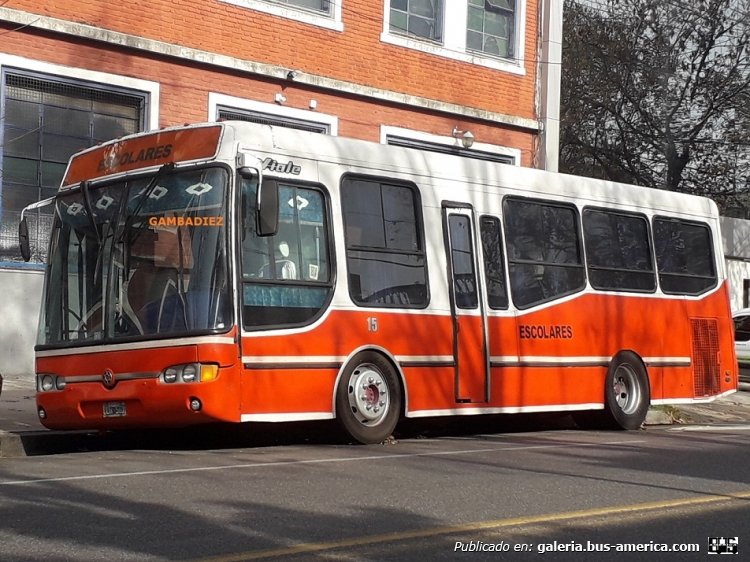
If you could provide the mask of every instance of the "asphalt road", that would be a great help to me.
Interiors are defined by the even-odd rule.
[[[436,438],[428,431],[417,431],[389,445],[355,446],[329,436],[326,425],[301,433],[305,438],[286,431],[251,439],[229,431],[170,434],[131,434],[80,441],[74,449],[51,455],[0,459],[0,559],[15,561],[60,560],[208,560],[218,562],[245,560],[523,560],[527,559],[574,560],[697,560],[705,558],[711,537],[738,537],[738,550],[750,547],[750,425],[678,426],[631,432],[585,432],[569,429],[541,429],[531,432],[493,427],[494,434],[476,434],[477,427],[443,429]],[[696,545],[700,552],[661,552],[659,548],[681,549]],[[618,552],[617,548],[643,549],[639,552]]]

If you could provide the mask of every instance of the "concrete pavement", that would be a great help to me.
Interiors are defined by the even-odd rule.
[[[33,376],[4,376],[0,398],[0,457],[24,456],[40,449],[40,443],[62,437],[65,432],[50,431],[43,427],[37,418],[35,400],[35,381]],[[750,423],[750,384],[741,383],[739,392],[705,403],[652,407],[646,419],[646,425],[693,424],[725,424]]]

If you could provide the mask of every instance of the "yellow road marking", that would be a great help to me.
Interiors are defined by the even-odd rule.
[[[563,521],[575,519],[598,517],[608,515],[625,514],[673,508],[696,506],[750,498],[750,491],[706,496],[702,497],[650,502],[635,504],[539,515],[518,517],[423,529],[366,536],[361,536],[334,541],[298,544],[293,546],[245,552],[202,559],[198,562],[237,562],[282,557],[352,547],[359,547],[405,540],[510,527]]]

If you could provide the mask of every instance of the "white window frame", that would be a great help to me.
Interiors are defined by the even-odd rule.
[[[102,72],[49,63],[17,56],[0,53],[0,77],[4,70],[37,73],[44,76],[43,80],[54,81],[56,77],[62,81],[87,82],[94,86],[100,85],[103,90],[108,90],[114,87],[137,91],[144,94],[146,101],[143,126],[145,132],[157,128],[159,121],[160,83]],[[34,261],[26,262],[0,261],[0,271],[12,269],[43,269],[45,264]],[[2,128],[0,128],[0,147],[2,144]]]
[[[440,45],[431,39],[423,39],[390,32],[390,8],[391,0],[385,0],[384,25],[380,38],[382,42],[419,51],[438,56],[519,75],[526,75],[525,62],[526,0],[516,0],[514,49],[515,59],[498,58],[467,50],[468,0],[443,0],[443,39]]]
[[[269,0],[219,0],[226,3],[276,16],[299,21],[299,22],[341,32],[344,30],[342,18],[342,0],[330,0],[333,5],[332,15],[330,16],[319,14],[290,5],[275,3]]]
[[[267,114],[271,116],[277,116],[295,120],[317,123],[328,127],[330,136],[338,136],[338,116],[326,114],[315,111],[293,108],[231,96],[210,91],[208,102],[208,121],[216,121],[218,117],[218,106]]]
[[[460,140],[451,136],[436,135],[415,130],[391,126],[381,125],[380,132],[380,140],[381,144],[388,144],[388,137],[397,137],[437,144],[460,148],[469,153],[474,150],[482,152],[496,154],[500,156],[506,156],[513,159],[513,165],[520,167],[521,159],[521,150],[504,146],[478,142],[473,143],[469,149],[463,149]]]
[[[145,92],[147,100],[147,107],[145,115],[144,131],[157,129],[159,121],[160,83],[108,73],[49,63],[0,53],[0,72],[6,66],[15,69],[46,74],[52,79],[56,76],[64,78],[101,84],[102,90],[112,86]]]

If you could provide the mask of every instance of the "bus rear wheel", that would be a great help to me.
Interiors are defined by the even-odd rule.
[[[647,374],[642,362],[635,353],[628,351],[622,351],[617,353],[610,363],[605,382],[605,395],[604,410],[573,412],[573,419],[581,429],[615,429],[630,430],[639,429],[645,420],[650,404],[650,388]]]
[[[402,405],[401,391],[397,375],[391,364],[380,354],[370,351],[365,351],[356,355],[343,371],[337,388],[336,403],[337,419],[347,433],[353,438],[363,444],[381,443],[391,435],[400,417]]]
[[[650,404],[650,389],[647,373],[640,359],[635,353],[628,351],[621,351],[612,360],[607,374],[605,392],[605,413],[610,426],[621,429],[630,430],[639,429],[645,420]]]

